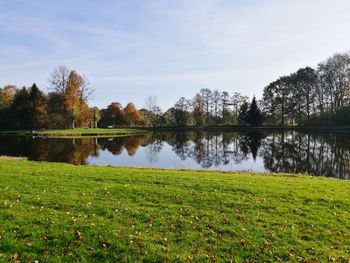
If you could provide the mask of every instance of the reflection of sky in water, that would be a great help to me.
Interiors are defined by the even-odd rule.
[[[121,166],[142,167],[163,168],[186,169],[205,169],[214,170],[237,171],[245,171],[268,172],[264,167],[264,163],[261,157],[257,156],[255,161],[250,153],[247,160],[243,160],[239,163],[236,163],[232,158],[228,164],[221,164],[217,165],[213,164],[210,168],[204,168],[192,158],[187,156],[185,160],[181,160],[179,156],[175,153],[170,145],[163,141],[163,146],[161,150],[155,153],[150,151],[149,146],[140,146],[134,156],[129,156],[125,148],[121,155],[114,155],[107,150],[101,150],[98,157],[89,156],[88,163],[92,165],[106,165]]]

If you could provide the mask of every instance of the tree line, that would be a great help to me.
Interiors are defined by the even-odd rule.
[[[153,127],[219,126],[230,125],[248,125],[257,126],[263,123],[269,125],[345,125],[350,123],[350,53],[339,53],[318,64],[317,68],[304,67],[289,75],[279,77],[264,88],[262,100],[257,101],[255,97],[250,98],[237,92],[231,94],[225,91],[202,89],[189,99],[181,97],[170,108],[163,112],[154,95],[146,99],[145,107],[139,110],[130,102],[124,107],[118,102],[113,102],[104,109],[90,108],[87,101],[92,98],[94,91],[86,77],[64,66],[59,66],[54,70],[49,78],[50,93],[46,94],[39,89],[35,83],[30,87],[24,87],[20,89],[13,85],[8,85],[0,89],[0,128],[5,129],[32,129],[88,127],[136,127],[140,126]]]
[[[282,76],[265,87],[261,104],[266,118],[266,122],[276,125],[331,125],[350,124],[350,53],[339,53],[318,64],[317,68],[306,67],[298,70],[290,75]]]
[[[13,85],[8,85],[0,89],[0,124],[2,128],[21,129],[67,128],[82,127],[87,126],[91,120],[92,114],[87,102],[93,91],[89,83],[86,78],[75,71],[62,66],[54,70],[49,79],[51,91],[47,94],[40,90],[35,83],[29,87],[24,87],[20,89]]]

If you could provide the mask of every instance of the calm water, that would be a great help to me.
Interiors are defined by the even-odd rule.
[[[104,165],[144,167],[207,169],[233,171],[282,172],[306,172],[316,175],[350,179],[350,134],[340,133],[303,133],[288,131],[290,132],[216,132],[156,133],[118,138],[53,139],[21,137],[10,137],[0,136],[0,155],[19,156],[25,156],[32,160],[38,160],[90,165]]]

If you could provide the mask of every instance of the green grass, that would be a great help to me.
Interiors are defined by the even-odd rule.
[[[35,135],[51,137],[69,137],[92,136],[99,136],[120,135],[124,135],[137,134],[145,132],[145,131],[139,129],[129,128],[106,129],[100,128],[76,128],[74,129],[68,129],[46,130],[45,131],[35,130],[34,132],[26,130],[10,131],[0,131],[0,134],[13,135]]]
[[[12,259],[27,262],[83,261],[88,262],[152,262],[183,261],[204,262],[216,261],[251,262],[277,261],[304,262],[349,262],[350,255],[350,182],[302,175],[263,175],[243,173],[162,170],[83,166],[74,166],[66,164],[0,160],[0,261],[7,262]]]

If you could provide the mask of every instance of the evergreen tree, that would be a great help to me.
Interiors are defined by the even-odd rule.
[[[23,87],[23,88],[17,91],[13,99],[13,101],[10,108],[10,112],[11,116],[10,125],[11,128],[20,129],[29,129],[31,128],[30,117],[30,98],[29,91],[27,88]]]
[[[252,102],[250,105],[250,107],[246,115],[246,123],[253,126],[257,126],[261,125],[262,121],[262,114],[257,104],[256,98],[254,96]]]

